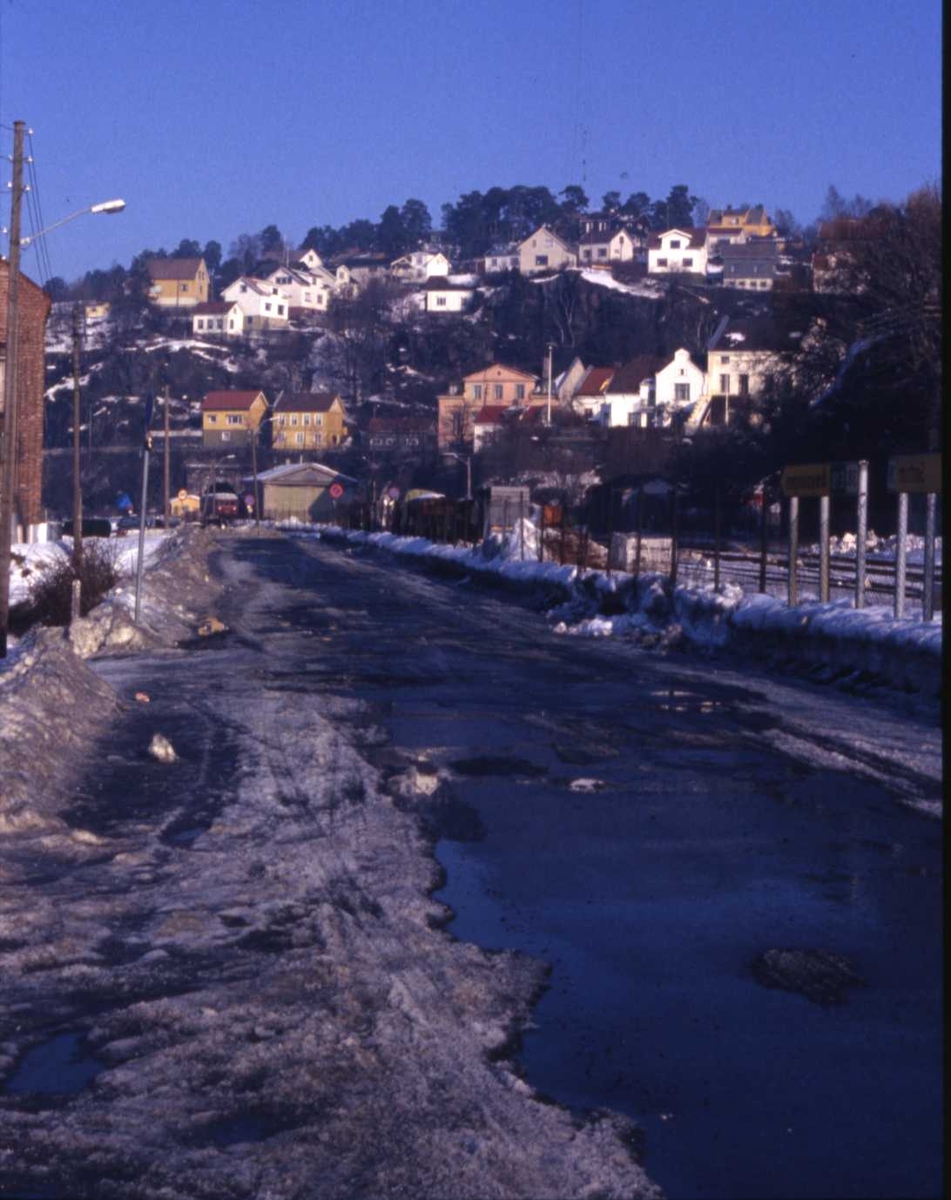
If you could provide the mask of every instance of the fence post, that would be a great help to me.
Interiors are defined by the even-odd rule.
[[[788,604],[792,607],[798,603],[798,553],[799,527],[799,496],[791,496],[789,500],[788,571]]]
[[[544,544],[545,522],[547,505],[542,502],[539,512],[539,532],[538,561],[541,562],[544,560]]]
[[[519,514],[518,520],[520,561],[524,561],[524,526],[525,522],[524,515],[524,495],[520,493],[518,510]]]
[[[820,583],[820,602],[825,603],[829,602],[830,584],[830,512],[831,504],[830,495],[820,495],[819,502]]]
[[[643,505],[643,489],[640,485],[637,492],[636,506],[636,535],[635,556],[634,573],[635,577],[639,577],[641,567],[642,549]]]
[[[894,616],[898,618],[904,617],[904,610],[906,579],[907,526],[908,512],[908,492],[900,492],[898,498],[897,537],[895,579]]]
[[[670,586],[672,590],[677,587],[678,559],[678,496],[675,484],[671,496],[671,555]]]
[[[563,498],[561,505],[560,545],[559,558],[559,564],[563,567],[565,560],[565,544],[566,526],[567,508]]]
[[[714,495],[714,588],[718,591],[720,584],[721,519],[720,490],[719,485],[716,485]]]
[[[926,521],[925,534],[923,591],[922,608],[924,621],[929,622],[933,619],[934,611],[935,537],[936,511],[936,497],[935,493],[929,493],[926,498]]]
[[[857,517],[856,544],[856,567],[854,608],[859,609],[865,607],[866,559],[868,493],[868,460],[859,460],[858,467]]]
[[[768,515],[769,511],[767,490],[764,483],[762,491],[760,534],[760,549],[759,582],[758,591],[765,594],[767,590],[768,525]]]

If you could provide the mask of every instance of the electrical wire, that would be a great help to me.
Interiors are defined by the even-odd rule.
[[[45,229],[41,199],[37,176],[32,133],[28,133],[28,165],[31,189],[32,204],[37,231]],[[43,284],[54,277],[46,236],[38,236],[36,240],[37,254],[43,277]]]

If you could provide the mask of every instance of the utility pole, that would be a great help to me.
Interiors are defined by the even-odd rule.
[[[548,349],[548,364],[547,387],[547,425],[551,426],[551,410],[552,388],[552,365],[553,343],[549,342],[547,345]]]
[[[163,419],[164,441],[163,468],[163,514],[164,528],[168,530],[170,522],[170,425],[169,402],[169,385],[166,384],[164,390]]]
[[[13,525],[16,513],[15,484],[18,445],[17,432],[17,389],[18,299],[20,264],[20,239],[23,175],[24,121],[14,121],[14,135],[10,232],[9,236],[8,287],[4,397],[3,477],[0,492],[0,658],[6,657],[9,623],[9,586]]]
[[[74,382],[73,395],[73,553],[72,558],[74,578],[80,581],[83,555],[82,520],[81,449],[81,389],[80,384],[81,370],[80,351],[82,304],[78,301],[74,304],[72,313],[73,367]]]

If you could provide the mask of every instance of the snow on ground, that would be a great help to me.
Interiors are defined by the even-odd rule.
[[[70,557],[72,553],[72,538],[66,537],[56,542],[14,544],[12,548],[10,586],[10,606],[14,607],[27,601],[32,583],[45,568]],[[136,570],[138,557],[138,533],[131,533],[126,537],[118,539],[93,539],[97,545],[104,546],[113,559],[121,577],[133,577]],[[144,549],[146,570],[168,536],[164,530],[147,530]],[[86,539],[87,546],[92,539]]]
[[[586,269],[580,272],[583,279],[591,284],[630,295],[656,300],[663,297],[663,289],[661,285],[648,280],[635,284],[628,284],[617,281],[608,271],[590,270]]]
[[[910,685],[919,675],[928,691],[939,683],[943,627],[939,616],[930,624],[912,616],[896,620],[890,607],[875,605],[858,611],[844,598],[824,603],[806,596],[798,606],[790,607],[780,598],[757,593],[749,594],[736,585],[723,584],[717,592],[711,587],[678,586],[672,594],[664,576],[646,573],[638,579],[623,571],[584,570],[574,565],[538,561],[537,527],[526,518],[500,543],[474,548],[433,543],[424,538],[341,530],[332,526],[319,527],[318,535],[343,538],[352,543],[368,543],[401,556],[453,563],[459,569],[492,576],[526,585],[550,585],[560,590],[564,600],[548,612],[558,634],[593,637],[629,636],[655,644],[685,637],[695,645],[721,649],[738,636],[749,634],[768,635],[790,655],[813,656],[818,646],[827,658],[830,671],[847,669],[851,655],[853,671],[866,669],[892,675],[900,684]]]

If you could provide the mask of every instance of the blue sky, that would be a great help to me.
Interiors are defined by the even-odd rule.
[[[386,205],[420,197],[438,222],[440,205],[466,191],[520,183],[560,188],[582,180],[594,203],[609,189],[665,195],[673,183],[684,183],[714,206],[747,200],[790,209],[804,223],[816,217],[830,182],[843,194],[895,199],[940,176],[941,7],[937,0],[759,0],[544,0],[95,0],[0,0],[0,123],[23,118],[31,128],[44,220],[47,224],[80,207],[119,195],[129,204],[122,216],[81,218],[46,239],[53,272],[71,280],[91,267],[125,264],[143,248],[174,247],[183,236],[223,242],[275,222],[287,237],[299,240],[312,225],[378,217]],[[23,268],[37,275],[36,255],[28,253]],[[13,135],[0,127],[6,156]]]

